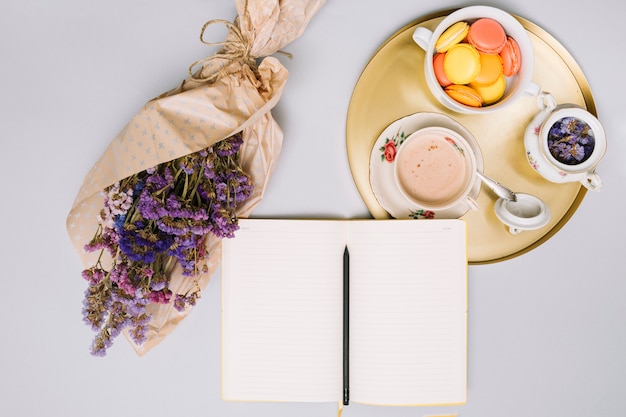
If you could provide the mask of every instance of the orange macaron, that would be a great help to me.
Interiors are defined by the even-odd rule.
[[[503,76],[503,67],[502,58],[497,54],[490,54],[480,53],[480,71],[472,83],[479,85],[489,85],[495,83],[502,74]]]
[[[483,103],[482,97],[480,95],[476,90],[466,85],[461,85],[453,84],[445,88],[445,92],[453,99],[462,104],[473,107],[481,107]]]
[[[433,61],[433,70],[436,78],[438,82],[443,88],[453,83],[447,78],[444,70],[444,66],[443,62],[445,57],[445,53],[439,53],[434,56]]]
[[[505,76],[511,76],[516,75],[519,71],[521,67],[521,54],[519,46],[516,41],[512,37],[508,37],[504,47],[500,53],[500,56],[502,60],[503,68],[503,72]]]
[[[470,25],[467,37],[468,42],[471,44],[480,52],[491,54],[497,54],[503,49],[507,39],[506,33],[501,24],[491,18],[482,18],[475,21]]]

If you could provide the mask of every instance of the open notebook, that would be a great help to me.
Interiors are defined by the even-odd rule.
[[[222,276],[223,364],[223,399],[237,401],[342,402],[345,388],[349,388],[350,401],[382,405],[436,405],[465,403],[467,390],[467,274],[466,223],[459,220],[295,220],[239,219],[240,228],[232,239],[223,240]],[[349,296],[344,297],[344,275],[349,265]],[[348,265],[344,261],[346,247],[349,253]],[[350,305],[344,313],[344,298]]]

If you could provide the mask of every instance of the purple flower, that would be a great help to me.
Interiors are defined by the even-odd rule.
[[[581,163],[589,158],[595,146],[595,138],[590,126],[585,122],[574,117],[565,117],[560,119],[550,127],[547,140],[548,147],[552,156],[558,161],[564,164],[573,165]]]
[[[150,288],[153,291],[160,291],[165,288],[167,284],[165,281],[160,281],[162,282],[153,282]]]
[[[165,189],[173,185],[173,176],[169,167],[165,166],[161,173],[158,169],[154,172],[147,176],[145,181],[147,186],[154,190],[161,189]]]
[[[188,175],[192,175],[194,172],[194,166],[185,162],[186,161],[181,161],[180,166],[181,170],[186,174]]]
[[[191,294],[185,295],[177,295],[174,300],[173,307],[178,311],[183,311],[189,306],[195,306],[198,296],[198,292],[192,292]]]
[[[221,238],[233,236],[238,227],[236,210],[251,194],[253,187],[249,177],[239,165],[239,152],[243,139],[240,133],[208,148],[156,166],[126,178],[104,190],[104,204],[100,216],[100,226],[94,237],[85,247],[88,252],[107,251],[111,256],[113,263],[108,269],[103,268],[99,261],[93,266],[84,270],[82,274],[89,284],[83,303],[83,320],[97,332],[92,345],[92,354],[103,357],[114,339],[126,328],[133,341],[138,344],[145,342],[150,318],[146,311],[147,305],[172,303],[176,309],[181,310],[194,305],[199,295],[199,289],[183,294],[173,294],[169,287],[171,266],[174,261],[182,268],[182,275],[189,278],[192,284],[195,276],[208,270],[206,263],[207,254],[204,243],[209,233]]]
[[[184,296],[180,295],[176,295],[173,306],[178,311],[184,311],[186,307],[186,301]]]
[[[94,266],[85,270],[81,274],[85,280],[87,280],[90,284],[95,285],[101,282],[104,277],[105,277],[106,273],[102,268]]]

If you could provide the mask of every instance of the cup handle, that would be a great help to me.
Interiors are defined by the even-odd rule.
[[[541,93],[541,89],[539,85],[533,81],[529,81],[527,86],[525,87],[524,91],[524,95],[535,97],[536,97]],[[550,93],[545,93],[548,94]]]
[[[555,98],[551,93],[547,92],[542,92],[537,94],[537,105],[541,111],[546,109],[550,111],[557,107],[557,102]]]
[[[580,181],[585,187],[591,191],[595,191],[599,190],[602,186],[602,181],[599,175],[594,171],[590,173],[585,177],[585,178]]]
[[[415,30],[413,34],[413,40],[425,51],[427,51],[432,37],[433,33],[432,31],[424,27],[419,26]]]
[[[472,210],[477,210],[479,207],[477,203],[472,197],[468,196],[466,198],[466,205]]]

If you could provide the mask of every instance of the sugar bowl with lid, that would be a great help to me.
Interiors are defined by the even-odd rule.
[[[564,104],[558,105],[555,98],[550,93],[540,93],[537,99],[540,110],[525,130],[524,145],[528,162],[533,169],[547,180],[556,183],[579,182],[588,189],[594,191],[599,190],[602,185],[602,181],[595,169],[606,152],[607,143],[604,130],[598,119],[586,110],[574,104]]]

